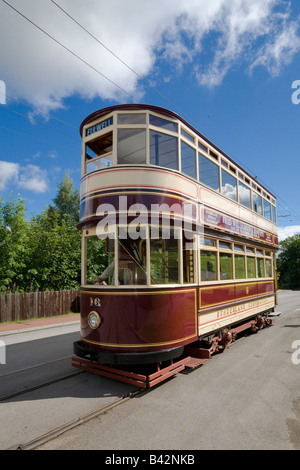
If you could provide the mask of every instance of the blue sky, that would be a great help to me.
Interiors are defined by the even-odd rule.
[[[158,105],[177,112],[249,172],[277,196],[279,233],[281,238],[300,232],[299,182],[300,168],[300,96],[300,23],[300,1],[277,0],[163,0],[148,2],[137,0],[54,0],[0,0],[0,140],[0,194],[7,198],[12,190],[16,198],[19,193],[25,201],[28,216],[42,212],[55,196],[58,184],[67,171],[79,188],[81,143],[78,128],[85,117],[100,108],[116,104],[137,102]]]

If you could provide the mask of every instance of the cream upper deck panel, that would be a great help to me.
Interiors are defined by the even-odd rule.
[[[157,187],[167,187],[184,192],[203,203],[221,209],[230,214],[273,233],[277,233],[276,222],[276,198],[256,180],[201,134],[173,112],[149,105],[118,105],[98,111],[85,119],[81,125],[82,143],[82,173],[81,194],[84,198],[101,188],[103,184],[115,186],[119,177],[116,172],[103,171],[103,178],[97,179],[96,175],[100,176],[100,172],[95,173],[87,167],[91,164],[98,165],[98,169],[131,168],[133,165],[141,170],[133,176],[133,172],[124,172],[119,183],[124,186],[138,184],[142,187],[155,181]],[[168,168],[165,174],[165,182],[153,172],[143,175],[142,168]],[[167,160],[166,155],[175,155],[175,158]],[[163,150],[159,152],[159,145]],[[158,155],[157,162],[154,155]],[[181,174],[183,178],[176,178]]]

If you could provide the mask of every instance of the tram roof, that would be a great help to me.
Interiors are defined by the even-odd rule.
[[[225,157],[237,167],[250,177],[257,184],[271,195],[276,200],[276,196],[270,192],[270,190],[265,187],[252,175],[245,170],[242,166],[237,163],[195,128],[178,114],[172,111],[165,108],[159,107],[154,105],[144,104],[130,103],[132,104],[123,104],[106,107],[96,111],[91,114],[85,118],[82,122],[80,126],[80,134],[82,138],[82,135],[84,126],[91,122],[101,118],[106,115],[115,111],[138,111],[147,110],[175,119],[179,120],[201,138],[217,151]]]

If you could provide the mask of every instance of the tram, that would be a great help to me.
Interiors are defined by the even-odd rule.
[[[167,109],[145,104],[122,104],[101,109],[88,116],[81,124],[80,131],[82,138],[82,168],[79,228],[82,232],[81,338],[74,344],[74,355],[100,364],[121,365],[159,363],[181,357],[187,346],[205,344],[212,350],[220,350],[233,340],[236,334],[247,327],[254,331],[271,323],[270,316],[276,306],[276,276],[275,255],[278,245],[276,222],[276,198],[252,176],[177,114]]]

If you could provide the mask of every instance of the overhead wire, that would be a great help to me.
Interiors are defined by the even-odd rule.
[[[179,110],[181,114],[186,115],[177,105],[153,86],[139,74],[122,59],[116,54],[112,50],[96,37],[64,9],[55,1],[51,0],[52,3],[58,8],[99,44],[103,47],[125,66],[135,74],[139,79],[143,81],[151,88],[162,97]],[[6,0],[2,0],[5,4],[26,20],[51,39],[70,53],[76,58],[100,75],[133,99],[135,101],[134,96],[113,81],[88,62],[73,51],[63,44],[18,10],[13,6]],[[300,216],[283,201],[279,196],[274,193],[277,199],[281,199],[284,204],[289,210],[295,214],[295,218],[300,218]],[[193,122],[193,120],[188,116],[189,121]],[[232,157],[237,161],[240,161],[234,156]],[[260,179],[261,183],[265,185],[265,183]],[[248,170],[252,173],[254,172],[251,169]],[[245,167],[244,163],[239,162]]]
[[[171,104],[183,114],[186,114],[172,102],[168,97],[163,94],[153,86],[139,74],[105,44],[101,41],[95,36],[68,12],[60,5],[54,0],[50,1],[58,8],[83,30],[99,44],[115,57],[118,60],[131,71],[140,79],[145,83],[157,93]],[[231,154],[236,161],[240,163],[243,167],[248,169],[249,172],[253,174],[253,171],[249,168],[242,162],[237,159],[233,154]],[[260,181],[267,187],[266,183],[260,178]],[[292,208],[291,210],[295,213],[297,217],[300,217]],[[193,120],[189,117],[189,121],[193,122]],[[276,198],[279,199],[279,195],[276,195]],[[282,200],[283,203],[288,207],[286,203]],[[272,192],[274,190],[269,190]]]
[[[134,96],[127,91],[121,87],[108,77],[106,76],[96,68],[81,57],[73,51],[63,44],[50,34],[43,29],[13,6],[8,2],[6,0],[2,0],[3,4],[4,3],[22,17],[39,30],[48,37],[50,38],[56,43],[62,47],[83,63],[107,80],[117,87],[123,92],[128,95],[134,100],[135,100]]]

